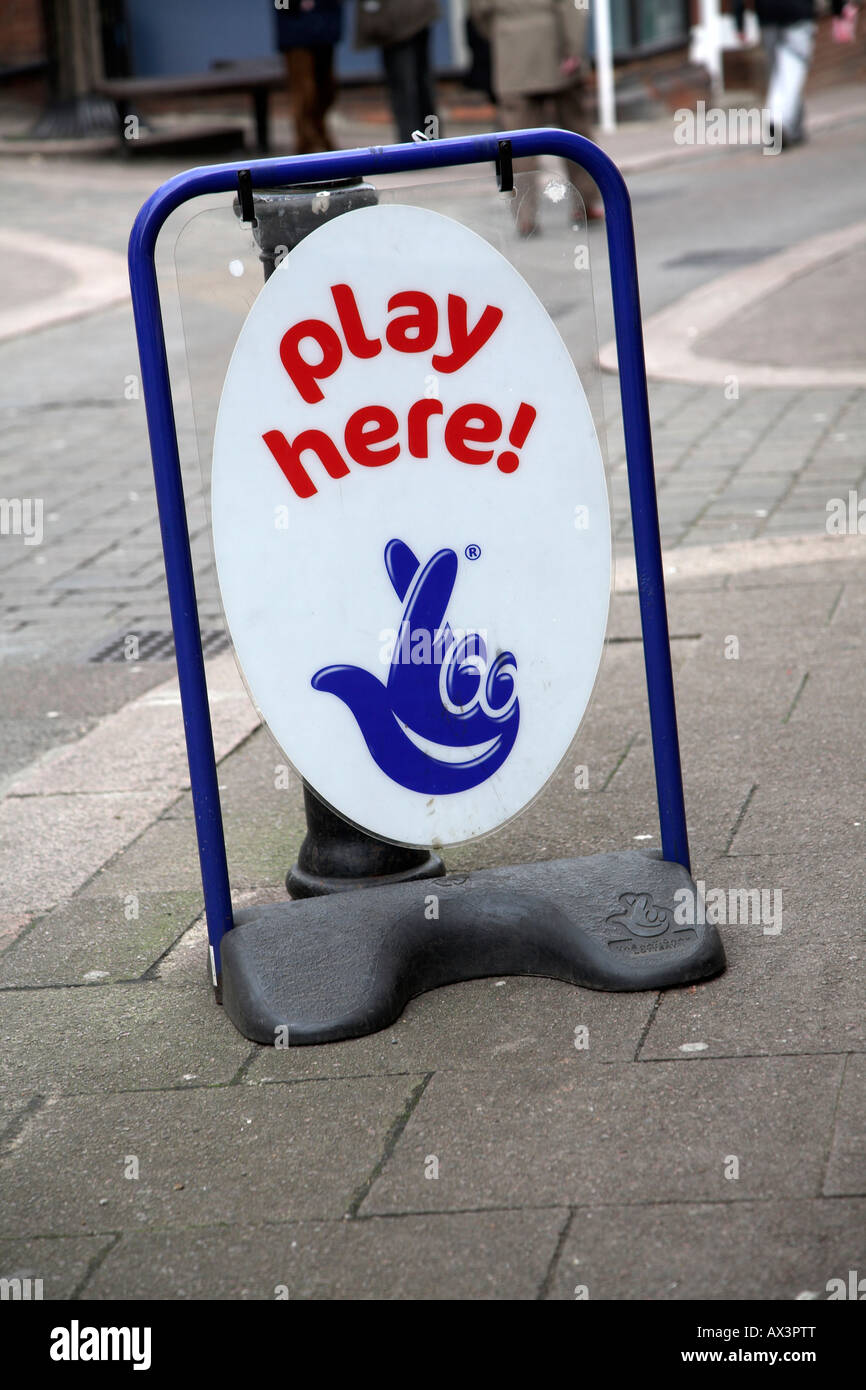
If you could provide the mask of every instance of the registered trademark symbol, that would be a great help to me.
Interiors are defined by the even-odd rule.
[[[465,549],[465,556],[469,561],[474,561],[480,558],[481,554],[481,548],[476,544],[470,544]]]

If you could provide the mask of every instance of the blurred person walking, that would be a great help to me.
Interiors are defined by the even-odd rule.
[[[778,131],[780,149],[800,144],[805,139],[804,122],[804,90],[813,54],[817,27],[817,10],[815,0],[751,0],[759,23],[768,71],[768,87],[766,100],[774,135]],[[832,0],[834,42],[853,41],[856,6],[845,0]],[[739,37],[743,37],[746,0],[735,0],[735,16]]]
[[[431,27],[440,16],[441,10],[438,0],[358,0],[356,41],[358,48],[380,45],[393,116],[399,142],[411,142],[413,131],[420,130],[436,138],[440,134],[429,53]]]
[[[296,135],[296,153],[303,154],[332,150],[333,143],[327,124],[327,115],[335,100],[334,49],[340,39],[342,30],[342,0],[285,0],[276,6],[278,48],[284,53],[292,112]]]
[[[584,112],[586,63],[584,55],[589,10],[576,8],[573,0],[470,0],[470,14],[477,28],[492,43],[493,83],[502,129],[553,126],[591,137],[591,131]],[[603,217],[595,183],[587,173],[575,165],[567,165],[573,189],[585,206],[588,219]],[[529,190],[515,207],[518,232],[525,237],[537,232],[538,193],[533,179]],[[534,171],[534,160],[514,160],[515,171]],[[567,212],[572,221],[579,214],[580,202],[573,198]]]
[[[466,43],[470,54],[470,66],[462,77],[463,84],[467,89],[482,92],[492,105],[496,105],[496,99],[492,84],[492,59],[490,41],[481,33],[472,19],[467,16],[465,24]]]

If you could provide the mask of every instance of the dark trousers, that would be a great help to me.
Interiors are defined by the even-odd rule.
[[[333,148],[325,117],[335,99],[336,94],[333,67],[333,46],[321,44],[310,47],[291,47],[285,54],[292,110],[296,132],[296,153],[302,154],[322,152]]]
[[[385,46],[382,50],[385,72],[399,142],[410,142],[414,129],[424,130],[427,118],[436,114],[435,99],[429,64],[429,27],[410,39]]]

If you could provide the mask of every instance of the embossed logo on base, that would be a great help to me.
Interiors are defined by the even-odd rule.
[[[634,955],[663,951],[685,944],[697,935],[692,927],[675,927],[673,914],[669,909],[655,904],[648,892],[622,894],[619,898],[619,910],[605,918],[605,926],[622,929],[630,935],[608,939],[607,944],[611,949]]]

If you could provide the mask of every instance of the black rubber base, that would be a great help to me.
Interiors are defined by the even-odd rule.
[[[386,887],[370,887],[302,901],[240,910],[223,942],[222,998],[226,1012],[243,1035],[262,1044],[305,1045],[362,1036],[392,1024],[413,996],[452,982],[491,975],[541,975],[596,989],[616,991],[654,990],[708,978],[725,968],[724,949],[715,927],[685,919],[674,907],[696,903],[695,885],[683,867],[637,850],[619,853],[493,869]]]

